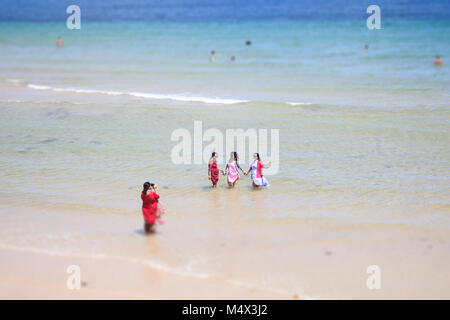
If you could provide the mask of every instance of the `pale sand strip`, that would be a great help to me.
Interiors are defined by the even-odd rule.
[[[95,259],[83,257],[58,256],[32,252],[4,249],[0,249],[0,299],[285,299],[290,297],[268,291],[236,286],[219,279],[201,279],[172,274],[142,265],[109,259]],[[69,265],[80,265],[82,282],[87,283],[79,290],[67,290],[66,282],[69,275],[66,271]]]

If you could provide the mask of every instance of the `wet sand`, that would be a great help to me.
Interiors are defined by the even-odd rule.
[[[72,235],[79,248],[75,249],[71,243],[59,238],[51,238],[47,243],[42,240],[43,227],[38,225],[31,242],[0,243],[0,298],[8,299],[292,299],[450,299],[450,281],[448,277],[450,240],[446,230],[424,230],[405,226],[379,225],[352,226],[321,220],[305,220],[294,225],[288,221],[259,223],[258,228],[249,231],[245,221],[230,221],[230,230],[224,233],[204,235],[196,248],[187,248],[191,262],[201,251],[207,258],[200,269],[194,264],[187,265],[179,251],[187,230],[180,225],[177,217],[167,216],[168,225],[152,236],[145,236],[132,230],[129,226],[138,226],[138,217],[124,221],[123,217],[109,218],[111,227],[121,226],[128,230],[107,250],[96,250],[96,241],[88,235],[81,237]],[[88,224],[95,229],[96,220],[77,211],[47,211],[45,221],[54,221],[48,228],[73,231],[69,225]],[[18,223],[38,214],[39,210],[22,208],[10,216],[11,210],[2,210],[5,230],[12,230]],[[66,270],[69,265],[80,265],[82,286],[81,290],[67,290],[66,285],[67,275]],[[369,290],[366,285],[369,265],[378,265],[381,270],[381,290]],[[192,233],[201,233],[200,229],[192,226]],[[56,219],[56,215],[61,215],[61,222]],[[102,236],[94,233],[93,238]],[[202,270],[210,270],[206,275]]]
[[[170,274],[138,264],[128,263],[110,259],[95,260],[90,258],[51,255],[47,254],[4,249],[0,249],[0,299],[285,299],[289,297],[270,292],[234,286],[218,280],[209,280],[196,279]],[[68,276],[66,270],[69,265],[78,265],[81,269],[81,288],[71,290],[67,288],[66,283]]]

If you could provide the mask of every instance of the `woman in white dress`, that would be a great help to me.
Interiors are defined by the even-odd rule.
[[[254,160],[246,174],[250,173],[251,171],[252,184],[254,188],[257,188],[262,186],[266,186],[266,187],[270,185],[266,178],[263,176],[262,172],[262,168],[269,168],[269,166],[265,165],[264,166],[260,160],[260,158],[259,153],[255,153],[253,156]]]

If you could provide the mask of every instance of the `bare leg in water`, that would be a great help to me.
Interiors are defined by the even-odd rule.
[[[154,224],[152,224],[145,222],[144,229],[146,234],[148,234],[156,232],[156,225]]]
[[[229,189],[230,188],[235,188],[236,184],[237,184],[237,180],[236,180],[232,183],[228,182]]]

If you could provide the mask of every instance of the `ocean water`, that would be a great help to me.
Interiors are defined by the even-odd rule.
[[[448,245],[450,225],[449,181],[450,167],[450,76],[448,70],[450,46],[450,9],[447,1],[380,1],[383,22],[380,30],[366,29],[366,1],[273,1],[259,2],[177,1],[173,2],[79,1],[83,22],[80,30],[68,30],[65,25],[67,1],[7,1],[0,15],[0,243],[4,247],[57,253],[120,257],[178,274],[202,278],[217,277],[232,283],[280,292],[325,297],[332,293],[303,279],[311,264],[322,265],[323,253],[338,251],[336,264],[371,261],[366,248],[379,250],[376,257],[384,261],[400,252],[420,265],[427,259],[404,239],[427,237],[443,244],[434,258],[444,263],[435,272],[449,264]],[[205,164],[175,165],[171,159],[171,132],[182,127],[193,133],[194,121],[202,121],[204,129],[280,129],[280,171],[268,177],[270,189],[253,191],[248,177],[241,177],[236,190],[228,190],[222,175],[218,190],[210,190]],[[169,211],[158,236],[149,239],[141,235],[140,190],[144,181],[158,182],[162,201]],[[443,66],[433,66],[435,54],[442,56]],[[241,166],[246,170],[250,161],[242,154]],[[55,40],[60,35],[65,45],[56,49]],[[388,243],[397,236],[402,244],[392,247]],[[218,52],[214,62],[209,61],[210,50]],[[412,288],[420,292],[424,288],[420,281]]]

